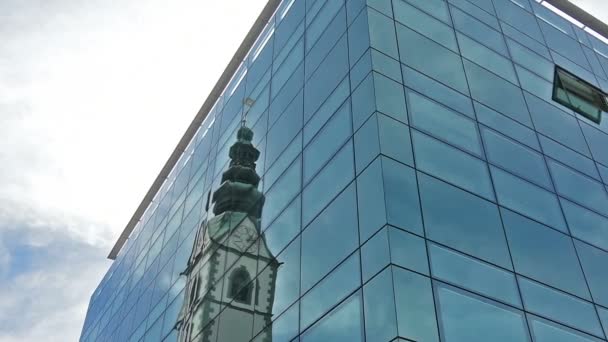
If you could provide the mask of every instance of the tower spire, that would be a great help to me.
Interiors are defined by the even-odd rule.
[[[248,215],[260,219],[264,200],[264,196],[257,188],[260,178],[256,171],[256,162],[259,157],[260,153],[252,144],[253,135],[253,131],[247,127],[244,118],[237,133],[237,140],[231,147],[229,151],[230,161],[229,168],[222,175],[222,183],[218,189],[213,193],[213,199],[214,205],[213,212],[217,215],[227,211],[248,213]]]

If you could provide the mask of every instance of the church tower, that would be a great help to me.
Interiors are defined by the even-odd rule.
[[[214,217],[202,224],[198,231],[186,269],[183,273],[187,278],[183,305],[179,315],[177,325],[179,342],[247,342],[256,333],[271,322],[275,288],[276,273],[279,265],[267,247],[264,235],[260,230],[260,220],[264,202],[264,195],[257,189],[260,179],[254,168],[260,153],[252,144],[253,132],[243,124],[237,134],[237,140],[230,149],[229,154],[231,161],[228,169],[223,173],[221,185],[212,195]],[[271,329],[266,329],[257,341],[272,342]]]

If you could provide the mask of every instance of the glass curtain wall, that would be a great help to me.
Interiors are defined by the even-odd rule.
[[[608,120],[592,121],[551,99],[556,65],[604,92],[608,90],[608,45],[537,3],[529,0],[284,0],[218,100],[93,295],[80,341],[200,341],[229,342],[330,341],[507,342],[607,341],[608,322]],[[263,195],[263,210],[245,241],[236,221],[227,227],[213,211],[214,196],[231,161],[229,154],[243,120],[253,133],[252,145],[261,152],[255,169],[261,180],[257,188]],[[210,258],[199,262],[202,276],[193,282],[188,274],[198,242],[208,237],[221,245],[210,231],[226,229],[223,238],[242,247],[208,250]],[[188,313],[194,297],[212,301],[186,335],[179,319]],[[243,332],[235,341],[234,329]]]

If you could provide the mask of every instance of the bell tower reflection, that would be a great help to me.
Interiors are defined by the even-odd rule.
[[[186,269],[183,273],[187,278],[184,301],[177,322],[178,342],[208,342],[245,342],[250,340],[253,332],[258,332],[271,322],[277,270],[279,265],[270,251],[260,227],[260,220],[264,202],[264,195],[257,189],[260,179],[255,169],[260,152],[252,144],[253,132],[243,124],[237,134],[237,140],[230,148],[229,155],[231,160],[228,170],[223,173],[221,185],[212,195],[214,217],[202,224],[198,231]],[[258,338],[262,341],[272,341],[272,329],[265,329]]]

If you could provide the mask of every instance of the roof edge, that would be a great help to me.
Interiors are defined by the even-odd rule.
[[[228,84],[262,31],[282,0],[269,0],[256,20],[220,77],[200,109],[182,137],[167,161],[154,181],[111,250],[107,258],[114,261],[141,217],[166,179],[196,133],[199,127],[207,116],[224,89]]]
[[[543,0],[563,12],[570,16],[592,30],[604,37],[608,39],[608,25],[597,18],[576,5],[571,2],[567,0]]]

